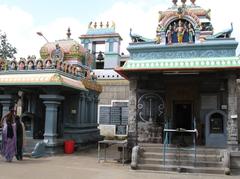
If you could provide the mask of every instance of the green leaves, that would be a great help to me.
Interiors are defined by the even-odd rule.
[[[12,58],[15,56],[13,55],[17,53],[17,51],[15,47],[14,47],[8,42],[6,33],[2,33],[0,30],[0,58],[3,58],[1,59],[6,60],[8,58]]]

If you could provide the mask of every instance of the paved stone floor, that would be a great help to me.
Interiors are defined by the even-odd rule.
[[[109,159],[107,162],[102,162],[98,163],[97,158],[97,153],[95,149],[93,149],[86,152],[76,152],[73,154],[63,155],[65,154],[54,156],[35,159],[31,158],[26,158],[22,161],[14,161],[10,163],[5,162],[1,156],[0,159],[0,179],[66,179],[156,179],[160,178],[165,179],[208,179],[227,178],[231,179],[234,178],[239,179],[240,175],[229,176],[219,175],[195,174],[170,173],[158,172],[143,172],[130,170],[129,165],[122,165]]]

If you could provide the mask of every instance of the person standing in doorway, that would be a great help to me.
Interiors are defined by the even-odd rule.
[[[17,116],[15,117],[16,129],[16,145],[17,149],[16,158],[18,160],[22,160],[23,154],[23,146],[25,142],[24,143],[25,139],[25,129],[24,125],[19,116]]]

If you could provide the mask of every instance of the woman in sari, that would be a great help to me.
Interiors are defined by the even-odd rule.
[[[15,118],[14,111],[15,110],[10,110],[10,112],[5,115],[2,120],[3,127],[2,132],[2,151],[1,151],[3,158],[4,156],[7,162],[11,162],[16,153],[16,126],[14,122],[14,116]]]

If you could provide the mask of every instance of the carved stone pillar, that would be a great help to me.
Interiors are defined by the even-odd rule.
[[[238,143],[239,147],[238,150],[240,150],[240,79],[237,79],[237,111],[238,109],[237,113],[238,111],[237,116],[238,116],[237,121],[238,125],[237,123],[238,127]]]
[[[228,79],[228,113],[227,132],[227,142],[229,149],[233,150],[237,150],[238,148],[238,121],[239,117],[237,114],[238,110],[237,112],[238,107],[237,106],[237,89],[236,76],[234,75],[230,75]]]
[[[128,119],[129,117],[128,124],[128,141],[129,147],[133,147],[133,146],[137,145],[137,128],[136,111],[137,113],[136,108],[137,102],[136,95],[137,83],[137,79],[136,81],[135,79],[130,81],[129,92],[129,110]]]
[[[89,113],[90,122],[92,125],[95,121],[94,116],[95,111],[94,106],[94,98],[92,94],[90,97],[89,95],[89,110],[90,108]]]
[[[61,103],[62,100],[64,100],[64,97],[59,95],[52,94],[48,94],[46,95],[40,95],[40,99],[42,99],[46,107],[45,118],[45,128],[44,139],[48,140],[47,145],[49,146],[53,146],[53,147],[57,145],[57,140],[56,140],[58,133],[57,135],[57,130],[58,112],[58,107]]]
[[[2,116],[6,114],[8,111],[9,113],[9,108],[12,104],[13,106],[16,99],[16,95],[5,94],[1,94],[0,97],[0,102],[2,106]]]
[[[85,108],[86,104],[85,106],[85,100],[86,98],[84,93],[81,93],[80,96],[80,110],[79,108],[80,114],[80,123],[85,123],[85,116],[86,116],[85,112]]]
[[[97,120],[98,114],[98,101],[99,103],[98,95],[94,95],[94,121],[97,125],[98,123],[98,118]]]
[[[86,96],[85,101],[85,123],[89,124],[90,122],[91,124],[90,111],[89,113],[90,104],[90,100],[89,96]]]

